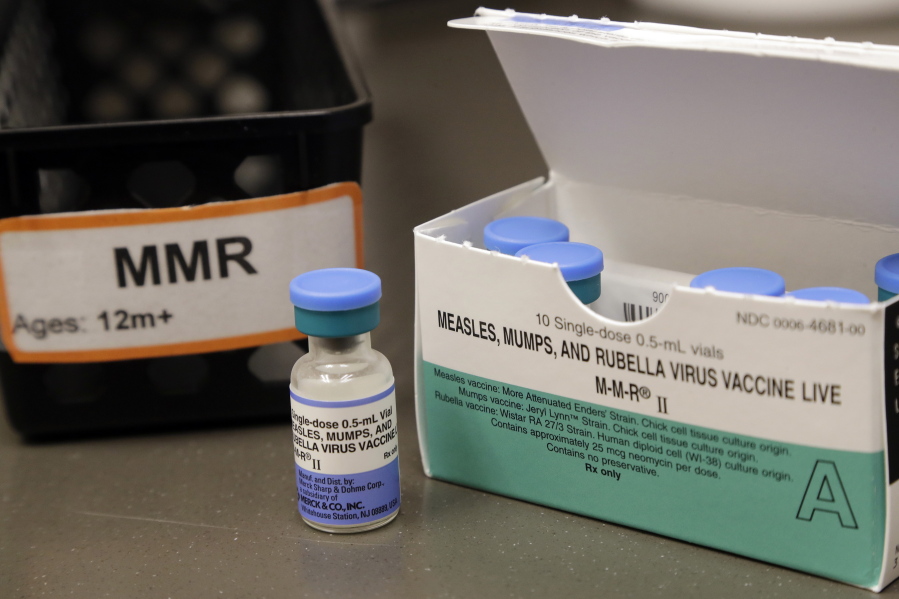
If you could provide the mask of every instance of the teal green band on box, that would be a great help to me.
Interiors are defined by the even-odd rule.
[[[352,336],[369,332],[378,326],[380,320],[379,301],[358,309],[339,311],[318,311],[308,310],[294,306],[296,328],[301,332],[311,336],[328,338]]]
[[[882,288],[878,288],[878,301],[883,302],[881,301],[886,301],[896,296],[897,294]]]
[[[601,294],[601,274],[584,279],[571,281],[567,282],[568,286],[575,294],[582,303],[589,304],[597,300]]]

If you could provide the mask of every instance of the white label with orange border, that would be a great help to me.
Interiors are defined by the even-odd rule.
[[[296,339],[301,336],[294,327],[288,292],[289,281],[299,273],[317,268],[362,266],[362,238],[361,191],[355,183],[341,183],[309,191],[270,197],[168,209],[99,211],[9,218],[0,221],[0,320],[4,345],[16,362],[90,362],[218,351]]]

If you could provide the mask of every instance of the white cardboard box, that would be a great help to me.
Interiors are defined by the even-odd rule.
[[[694,274],[722,266],[754,265],[783,273],[790,289],[822,285],[850,286],[874,296],[873,263],[899,249],[899,49],[891,47],[520,14],[483,9],[451,26],[487,30],[550,168],[549,176],[488,197],[416,228],[416,403],[423,460],[427,475],[749,556],[879,591],[899,574],[896,481],[899,477],[899,310],[897,302],[857,306],[729,294],[686,287]],[[572,240],[593,243],[606,253],[602,295],[595,312],[578,303],[555,267],[483,250],[482,227],[495,218],[521,214],[556,217],[571,228]]]

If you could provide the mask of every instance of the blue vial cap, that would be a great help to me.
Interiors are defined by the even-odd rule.
[[[550,242],[563,242],[569,240],[569,230],[564,224],[552,219],[536,217],[521,216],[504,218],[491,222],[485,227],[483,232],[485,247],[489,250],[496,250],[509,255],[514,255],[525,247],[536,244]]]
[[[831,301],[855,304],[869,304],[870,300],[861,292],[851,289],[839,287],[813,287],[792,291],[786,294],[789,297],[793,297],[797,299],[819,301]]]
[[[381,295],[381,279],[372,272],[353,268],[331,268],[312,271],[297,276],[290,282],[290,298],[294,306],[296,328],[305,334],[318,337],[341,337],[361,334],[372,330],[380,323],[379,302]]]
[[[875,268],[875,282],[878,287],[883,290],[893,294],[899,294],[899,253],[884,257],[877,262]]]
[[[557,264],[565,281],[583,303],[592,303],[599,298],[601,290],[600,274],[604,267],[604,260],[602,251],[589,244],[573,242],[552,242],[532,245],[522,249],[515,254],[519,257],[526,256],[531,259],[537,261]]]
[[[782,296],[785,292],[785,281],[781,275],[769,270],[751,267],[732,267],[708,271],[697,276],[691,281],[690,286],[694,288],[701,288],[711,287],[717,290],[721,291],[772,296]]]

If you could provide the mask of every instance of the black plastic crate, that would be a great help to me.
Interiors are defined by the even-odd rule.
[[[314,0],[84,0],[0,1],[0,195],[0,217],[117,208],[158,208],[264,196],[360,179],[362,128],[371,118],[370,97],[324,7]],[[287,417],[286,385],[290,367],[305,342],[205,354],[84,364],[17,364],[0,351],[0,379],[10,420],[16,429],[28,437]]]

